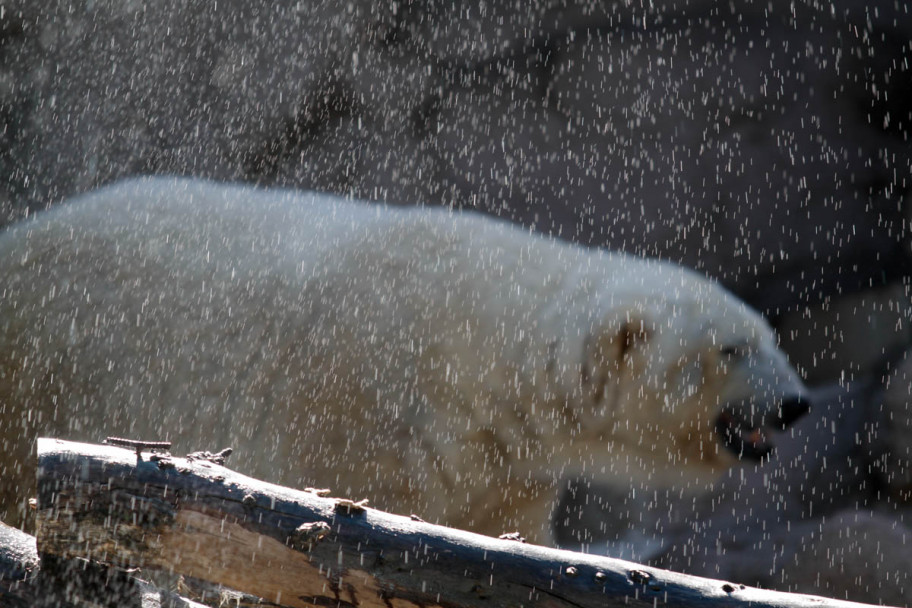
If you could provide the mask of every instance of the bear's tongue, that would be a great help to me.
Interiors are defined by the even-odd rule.
[[[771,441],[766,435],[762,427],[751,427],[744,421],[740,420],[730,412],[724,410],[718,417],[716,423],[716,430],[725,446],[740,458],[744,458],[752,460],[759,460],[773,452],[773,445]]]

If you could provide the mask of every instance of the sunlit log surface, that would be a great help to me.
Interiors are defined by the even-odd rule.
[[[128,568],[158,569],[187,575],[253,594],[282,606],[445,607],[507,606],[594,607],[639,605],[648,606],[857,607],[861,604],[809,596],[770,591],[675,573],[615,559],[546,548],[469,533],[367,508],[348,500],[321,496],[315,492],[294,490],[251,479],[209,461],[158,455],[121,448],[42,439],[38,443],[38,551],[44,556],[70,559],[80,557]]]
[[[39,561],[34,538],[17,529],[0,523],[0,606],[11,607],[32,606],[36,599],[35,589],[32,583],[36,576],[39,569]]]

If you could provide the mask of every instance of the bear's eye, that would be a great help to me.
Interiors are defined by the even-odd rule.
[[[727,358],[732,360],[744,358],[748,355],[750,350],[748,346],[744,344],[732,344],[723,346],[720,350],[722,355]]]

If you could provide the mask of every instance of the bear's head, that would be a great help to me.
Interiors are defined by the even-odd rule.
[[[681,479],[682,472],[706,479],[742,459],[759,460],[773,451],[772,430],[782,430],[809,409],[802,381],[777,346],[776,334],[761,316],[719,286],[691,272],[663,263],[644,263],[633,267],[642,274],[617,280],[604,289],[582,289],[589,309],[568,322],[577,326],[579,338],[564,345],[577,353],[578,365],[563,368],[563,381],[577,422],[579,443],[593,447],[604,441],[619,453],[628,454],[657,479]]]

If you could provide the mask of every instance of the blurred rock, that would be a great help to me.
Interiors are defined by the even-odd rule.
[[[912,354],[907,350],[896,363],[891,373],[884,378],[883,385],[884,389],[880,399],[886,429],[887,459],[884,474],[887,492],[895,500],[912,509]]]
[[[420,139],[402,132],[409,125],[399,125],[399,131],[394,130],[396,125],[377,126],[369,117],[348,114],[325,123],[288,143],[277,159],[277,166],[269,178],[270,183],[283,186],[294,186],[305,182],[315,189],[330,191],[361,199],[387,202],[391,204],[418,203],[431,200],[433,196],[432,183],[435,167],[425,145]]]
[[[566,489],[553,515],[555,536],[561,548],[588,553],[602,554],[621,559],[644,563],[666,551],[669,543],[690,526],[698,526],[699,519],[694,517],[693,506],[707,499],[706,488],[674,487],[660,487],[655,484],[629,484],[622,486],[611,486],[595,484],[584,478],[568,480]],[[679,564],[675,564],[677,570],[687,572]]]
[[[36,37],[29,36],[21,20],[4,17],[0,19],[0,174],[3,178],[0,182],[0,226],[24,215],[25,209],[21,201],[15,200],[20,194],[14,186],[25,181],[25,169],[35,152],[26,135],[25,128],[36,103],[34,87],[45,72],[36,63],[35,59],[40,51]]]
[[[662,0],[646,3],[630,0],[616,0],[605,2],[553,0],[527,0],[523,2],[469,1],[414,0],[401,3],[407,22],[435,59],[456,66],[475,67],[499,58],[519,54],[533,46],[558,39],[576,30],[595,29],[646,29],[665,26],[680,20],[697,19],[710,15],[717,18],[731,16],[763,17],[774,11],[795,20],[813,12],[811,8],[785,0],[776,0],[764,3],[743,3],[721,7],[711,0]]]
[[[554,0],[509,2],[486,0],[458,0],[454,2],[445,0],[420,0],[411,4],[409,19],[416,34],[426,46],[430,54],[440,61],[467,66],[485,62],[494,58],[522,51],[535,37],[544,33],[542,19],[551,4],[559,4]]]
[[[864,378],[882,365],[885,359],[902,351],[912,340],[912,297],[909,292],[909,286],[902,281],[883,286],[873,287],[865,291],[824,297],[822,302],[789,312],[778,318],[776,324],[781,340],[781,345],[809,384],[819,384],[835,379],[847,381]]]
[[[437,177],[446,203],[462,207],[473,208],[536,227],[546,232],[572,239],[582,232],[576,225],[576,211],[561,214],[559,210],[566,206],[559,190],[574,187],[566,176],[569,169],[563,149],[569,135],[559,115],[545,107],[541,100],[520,86],[507,89],[501,94],[479,87],[463,87],[450,89],[442,100],[435,116],[434,151],[440,168]]]
[[[187,0],[150,4],[120,1],[43,3],[40,11],[32,5],[5,15],[41,47],[38,53],[21,59],[39,67],[31,82],[37,102],[24,122],[30,149],[18,190],[36,206],[123,176],[138,173],[180,173],[228,179],[246,178],[244,163],[252,152],[280,135],[288,123],[320,101],[324,84],[351,62],[352,51],[366,25],[375,15],[372,3],[348,3],[345,9],[315,3],[221,2],[203,11]]]
[[[855,103],[869,95],[856,84],[847,91],[845,69],[857,73],[858,65],[845,59],[854,49],[837,31],[796,28],[773,20],[749,22],[749,27],[708,19],[645,31],[618,29],[569,40],[557,54],[549,90],[557,108],[578,125],[582,136],[625,166],[610,173],[626,177],[615,201],[597,203],[596,217],[619,217],[623,228],[603,231],[601,240],[610,246],[675,259],[719,278],[752,303],[771,312],[827,293],[857,289],[873,267],[882,269],[898,258],[903,227],[900,202],[891,190],[883,191],[886,166],[869,160],[883,155],[882,146],[908,156],[888,135],[860,120]],[[845,175],[846,156],[861,151],[869,161]]]
[[[789,563],[783,565],[777,588],[790,591],[869,603],[875,601],[881,604],[893,606],[909,605],[912,600],[912,570],[908,566],[912,561],[912,533],[907,514],[905,518],[848,509],[823,519],[805,538],[804,542]]]
[[[400,28],[378,26],[362,36],[360,43],[353,51],[350,69],[339,76],[351,90],[355,100],[365,113],[379,122],[404,122],[412,118],[411,114],[429,102],[436,84],[437,72],[432,62],[427,59],[421,49],[414,46],[406,33]]]
[[[709,0],[653,0],[649,2],[640,2],[636,0],[613,0],[597,2],[585,0],[576,2],[554,2],[544,21],[551,26],[551,31],[560,31],[568,29],[594,28],[643,29],[662,27],[682,21],[710,17],[723,19],[729,17],[752,18],[769,18],[772,14],[792,20],[804,19],[815,14],[816,10],[811,3],[786,0],[770,0],[766,2],[746,2],[723,4]]]

